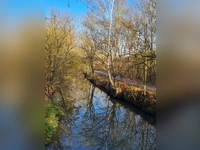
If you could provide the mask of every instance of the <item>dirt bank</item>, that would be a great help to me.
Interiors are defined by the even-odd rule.
[[[153,91],[147,91],[145,96],[143,89],[136,87],[132,85],[126,84],[122,82],[118,82],[116,83],[116,87],[111,87],[108,83],[106,78],[96,74],[92,76],[85,73],[84,73],[86,80],[87,78],[90,82],[103,91],[108,94],[108,95],[113,97],[130,103],[139,108],[143,111],[153,116],[156,116],[156,93]]]

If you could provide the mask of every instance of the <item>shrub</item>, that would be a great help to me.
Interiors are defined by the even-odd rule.
[[[58,125],[58,120],[59,120],[58,118],[60,111],[58,107],[51,102],[48,102],[45,106],[45,143],[46,145],[49,141],[50,142],[51,139],[53,134],[54,134],[57,129]]]

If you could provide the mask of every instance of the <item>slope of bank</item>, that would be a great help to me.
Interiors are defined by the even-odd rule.
[[[156,115],[156,92],[152,91],[146,91],[146,95],[142,94],[144,93],[143,89],[139,88],[129,84],[126,84],[122,82],[116,82],[116,87],[111,87],[108,83],[106,78],[96,74],[94,75],[89,75],[86,73],[84,73],[85,78],[88,80],[97,87],[99,88],[110,96],[127,102],[139,108],[143,111],[155,117]]]

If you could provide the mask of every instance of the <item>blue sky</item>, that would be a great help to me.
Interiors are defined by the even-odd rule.
[[[65,11],[72,13],[76,16],[80,16],[85,14],[86,13],[88,9],[86,5],[82,2],[79,0],[45,0],[45,17],[49,17],[48,12],[48,10],[52,8],[53,6],[55,9],[59,9],[60,11],[67,12]],[[128,5],[134,4],[135,0],[130,0],[132,1],[129,0]]]
[[[62,11],[72,12],[76,15],[81,15],[85,14],[87,10],[87,6],[78,0],[45,0],[45,16],[48,17],[48,10],[52,8],[53,6],[56,9],[58,9]],[[68,6],[69,3],[69,8]]]

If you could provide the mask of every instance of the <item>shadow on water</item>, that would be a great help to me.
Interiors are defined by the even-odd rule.
[[[58,149],[56,150],[71,149],[113,149],[111,150],[124,149],[128,150],[141,149],[145,150],[148,149],[156,149],[156,133],[155,120],[139,111],[136,107],[130,106],[126,103],[118,100],[112,99],[103,92],[85,80],[81,82],[76,80],[74,82],[70,93],[73,98],[75,105],[72,115],[67,116],[62,119],[59,126],[54,142],[47,149],[51,150]]]
[[[120,105],[120,107],[125,107],[123,108],[130,110],[128,111],[133,111],[136,115],[140,115],[143,119],[145,121],[146,121],[153,126],[156,126],[156,118],[144,112],[143,112],[138,108],[125,101],[123,101],[119,99],[115,99],[111,97],[111,98],[108,99],[114,104],[116,103],[116,105]]]

